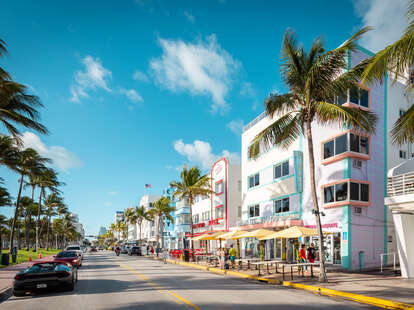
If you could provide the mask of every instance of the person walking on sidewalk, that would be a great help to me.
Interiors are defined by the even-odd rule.
[[[300,263],[305,263],[307,262],[306,253],[306,248],[305,244],[303,244],[301,245],[300,254]],[[307,266],[304,266],[304,270],[306,271],[307,270]]]
[[[316,251],[314,247],[314,243],[311,243],[310,247],[307,249],[308,255],[308,260],[310,263],[314,263],[316,255]]]
[[[234,250],[233,244],[232,244],[229,250],[230,260],[230,261],[234,270],[235,267],[236,252],[235,248]]]

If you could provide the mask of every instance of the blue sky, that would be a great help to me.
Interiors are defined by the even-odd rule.
[[[61,178],[67,185],[63,188],[65,200],[71,210],[78,214],[88,234],[96,234],[100,226],[109,226],[115,212],[136,204],[145,192],[144,184],[151,183],[151,193],[161,193],[171,180],[179,179],[178,169],[184,164],[196,164],[205,169],[217,156],[226,155],[236,162],[241,151],[241,127],[263,111],[263,101],[270,92],[285,90],[279,76],[279,53],[283,35],[287,28],[294,29],[305,46],[309,46],[316,36],[323,36],[327,49],[339,45],[361,26],[370,25],[376,27],[360,43],[375,51],[396,39],[406,24],[403,17],[406,1],[377,0],[355,1],[233,1],[229,0],[183,1],[128,0],[114,1],[10,1],[3,5],[0,14],[0,36],[7,44],[10,55],[0,60],[0,65],[13,75],[13,79],[29,86],[31,91],[39,96],[45,107],[41,110],[42,120],[52,134],[44,136],[22,129],[24,141],[43,155],[52,158]],[[0,173],[14,197],[17,191],[17,176],[1,167]],[[10,216],[11,207],[0,211]]]

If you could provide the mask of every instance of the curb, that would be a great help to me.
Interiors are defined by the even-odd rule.
[[[378,307],[389,309],[414,310],[414,305],[394,301],[386,299],[377,298],[364,295],[329,289],[327,288],[303,284],[264,278],[229,270],[224,270],[217,268],[197,265],[197,264],[178,261],[174,260],[166,259],[166,262],[173,264],[185,266],[192,268],[208,271],[218,274],[227,275],[236,277],[256,280],[262,282],[266,282],[269,284],[275,284],[298,289],[304,290],[321,295],[340,298],[349,300],[360,303],[371,305]],[[153,257],[151,258],[155,260],[162,260],[161,258]]]
[[[5,290],[0,291],[0,303],[1,303],[6,300],[10,297],[11,297],[12,293],[12,287],[8,287],[4,289]]]

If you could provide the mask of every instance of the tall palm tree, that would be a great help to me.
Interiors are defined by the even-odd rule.
[[[14,237],[14,232],[19,212],[21,194],[24,181],[24,178],[29,175],[32,171],[37,170],[42,170],[46,168],[43,166],[51,160],[40,156],[34,149],[28,148],[22,151],[18,152],[18,156],[15,169],[20,175],[20,182],[16,204],[14,219],[11,229],[10,250],[11,251],[13,247]]]
[[[151,217],[150,213],[147,211],[146,211],[144,206],[139,206],[141,207],[136,206],[134,210],[137,221],[137,225],[139,226],[139,240],[142,244],[142,225],[144,220],[148,220],[149,221]]]
[[[202,175],[200,169],[195,166],[189,169],[185,165],[182,169],[180,176],[181,176],[181,181],[172,181],[169,186],[175,190],[172,196],[173,199],[182,200],[187,200],[189,205],[190,217],[190,222],[191,238],[195,237],[194,236],[193,225],[192,210],[192,206],[196,197],[200,195],[209,195],[214,193],[211,189],[210,183],[210,179],[207,174]],[[191,242],[192,253],[194,253],[194,244],[195,243]],[[194,254],[192,258],[194,262]]]
[[[11,196],[10,195],[5,187],[1,186],[1,185],[3,181],[0,177],[0,207],[11,206],[12,204]],[[4,216],[0,214],[0,254],[2,250],[2,238],[1,240],[2,225],[5,224],[6,219],[5,216]]]
[[[128,230],[129,224],[131,224],[135,225],[137,221],[137,218],[135,214],[134,209],[133,207],[129,207],[131,208],[127,208],[124,212],[124,221]]]
[[[152,216],[157,222],[157,247],[159,250],[160,246],[160,235],[162,234],[163,224],[163,217],[173,223],[174,222],[174,218],[172,217],[171,212],[175,211],[175,207],[171,206],[170,207],[171,202],[170,198],[166,197],[162,197],[154,203],[153,208],[149,211]]]
[[[302,135],[306,137],[309,157],[309,167],[314,214],[319,237],[320,275],[319,279],[322,283],[327,281],[324,262],[323,238],[316,186],[312,128],[312,123],[326,124],[335,123],[341,126],[347,126],[370,133],[375,132],[375,124],[377,117],[372,113],[356,108],[345,107],[339,104],[332,103],[334,97],[344,93],[358,82],[362,71],[361,65],[344,72],[347,67],[346,56],[349,52],[356,49],[356,40],[369,29],[365,28],[359,31],[339,47],[326,52],[320,39],[315,39],[308,53],[302,45],[298,45],[294,33],[288,30],[284,36],[281,54],[282,61],[281,66],[281,74],[289,91],[284,95],[273,94],[265,102],[266,113],[275,121],[256,136],[250,149],[250,156],[255,157],[259,152],[260,143],[276,145],[286,149],[297,139]]]
[[[24,225],[25,245],[26,249],[29,250],[29,234],[31,227],[31,218],[33,206],[33,202],[31,198],[27,196],[23,196],[21,199],[20,204],[21,206],[22,216],[24,219]]]
[[[52,192],[56,193],[60,192],[58,188],[62,183],[58,181],[57,176],[57,172],[51,168],[47,168],[40,174],[37,183],[40,188],[37,217],[36,224],[36,246],[35,248],[37,252],[39,247],[40,227],[40,216],[42,212],[42,199],[45,194],[45,190],[48,189]]]
[[[40,117],[37,109],[43,107],[37,96],[27,94],[27,87],[21,84],[12,81],[10,76],[4,69],[0,68],[0,122],[6,129],[16,140],[18,144],[22,144],[20,132],[15,125],[18,125],[35,130],[43,134],[48,132],[45,126],[39,122]],[[0,39],[0,57],[5,55],[7,52],[4,41]]]
[[[377,81],[383,82],[387,77],[391,77],[395,81],[408,72],[409,75],[408,88],[409,99],[413,99],[414,94],[410,93],[412,91],[414,84],[414,0],[409,1],[407,16],[409,23],[405,31],[402,35],[400,39],[377,53],[370,59],[362,77],[362,82],[368,84]],[[394,125],[392,132],[393,143],[399,144],[410,143],[414,142],[414,102],[411,106],[397,121]]]
[[[63,199],[63,198],[59,196],[55,193],[50,193],[46,198],[44,202],[44,204],[46,208],[47,224],[46,239],[46,250],[49,250],[49,246],[50,246],[49,242],[50,232],[50,221],[52,216],[54,216],[58,215],[58,208],[64,206]]]
[[[18,149],[15,144],[14,140],[10,137],[5,135],[0,134],[0,165],[3,165],[13,170],[15,169],[15,165],[17,161],[18,155]]]

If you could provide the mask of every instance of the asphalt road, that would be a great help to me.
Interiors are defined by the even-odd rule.
[[[91,309],[191,309],[195,310],[222,309],[285,309],[289,310],[314,309],[374,309],[371,307],[347,301],[316,295],[306,292],[289,288],[259,283],[254,281],[213,274],[209,272],[168,264],[139,257],[131,257],[124,255],[117,257],[112,253],[98,253],[87,256],[82,267],[79,271],[79,280],[74,292],[61,292],[57,291],[16,298],[12,297],[0,304],[1,310],[54,309],[58,310]]]

